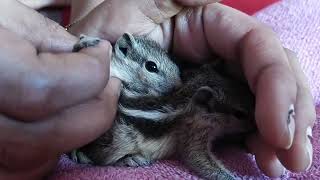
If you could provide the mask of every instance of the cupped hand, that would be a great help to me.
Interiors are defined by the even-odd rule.
[[[266,175],[274,177],[279,176],[283,173],[284,167],[293,171],[303,171],[310,167],[312,160],[312,146],[309,138],[312,134],[312,129],[315,119],[315,111],[308,84],[294,54],[282,46],[278,38],[270,29],[253,18],[232,8],[217,3],[213,0],[204,0],[200,1],[190,0],[163,1],[159,0],[135,0],[131,1],[119,0],[105,0],[71,28],[72,32],[76,34],[85,33],[89,35],[101,37],[113,42],[125,32],[129,32],[136,35],[147,35],[160,43],[163,47],[171,50],[178,57],[195,62],[202,62],[213,57],[212,54],[217,54],[225,59],[231,67],[238,67],[243,74],[256,98],[256,106],[255,115],[258,132],[247,139],[247,144],[252,153],[256,156],[257,164]],[[288,111],[294,112],[290,117]]]

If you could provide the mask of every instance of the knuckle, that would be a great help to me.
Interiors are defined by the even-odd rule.
[[[271,40],[273,42],[274,39],[265,38],[267,37],[271,37],[275,36],[273,32],[269,27],[263,25],[259,25],[251,27],[251,30],[249,30],[244,39],[246,43],[243,44],[251,47],[246,48],[249,49],[252,51],[265,51],[269,49],[270,44]]]
[[[226,24],[224,23],[232,23],[232,17],[230,17],[230,14],[229,14],[225,11],[219,7],[213,4],[209,4],[204,7],[204,16],[207,16],[203,19],[207,19],[212,21],[218,24],[222,27]],[[211,18],[206,18],[206,17],[210,17]]]

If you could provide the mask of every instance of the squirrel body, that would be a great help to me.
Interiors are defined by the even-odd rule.
[[[238,81],[224,73],[219,73],[220,64],[214,63],[206,64],[196,68],[184,69],[179,69],[170,56],[155,42],[145,37],[133,36],[126,32],[117,42],[114,47],[113,58],[111,64],[111,75],[120,79],[124,83],[119,100],[119,107],[116,119],[111,129],[94,141],[76,151],[73,155],[73,159],[83,163],[90,163],[96,165],[113,165],[137,167],[149,165],[157,160],[168,158],[174,155],[202,177],[208,179],[234,179],[234,177],[211,152],[212,141],[229,134],[247,133],[255,129],[254,120],[254,97],[246,83]],[[81,40],[75,47],[82,47]]]

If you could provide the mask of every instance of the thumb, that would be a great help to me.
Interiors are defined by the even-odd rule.
[[[17,82],[21,82],[23,83],[18,83],[16,89],[22,89],[21,93],[16,93],[6,98],[11,100],[5,105],[5,112],[16,118],[27,120],[35,120],[64,109],[65,108],[81,103],[98,96],[104,89],[109,79],[109,66],[112,52],[112,48],[109,42],[105,41],[101,41],[96,47],[91,47],[84,49],[77,53],[62,53],[58,54],[48,53],[40,53],[30,62],[31,66],[32,75],[24,77],[17,77]],[[26,74],[31,73],[22,71]],[[27,60],[31,61],[31,57]]]
[[[48,91],[49,96],[48,98],[50,103],[48,109],[54,111],[80,103],[96,96],[102,92],[106,85],[109,79],[109,69],[112,51],[112,47],[110,43],[106,41],[102,41],[96,46],[83,49],[76,53],[63,53],[59,54],[43,53],[39,55],[40,61],[46,70],[47,76],[51,85],[54,87]]]

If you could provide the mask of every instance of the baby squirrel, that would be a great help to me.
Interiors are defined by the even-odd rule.
[[[246,84],[235,80],[226,74],[219,72],[220,65],[213,63],[194,68],[182,68],[181,73],[179,68],[165,50],[161,49],[157,43],[145,37],[125,33],[115,44],[111,64],[111,75],[120,79],[123,84],[119,101],[119,106],[116,119],[111,129],[104,133],[101,137],[77,150],[73,151],[71,155],[72,159],[81,163],[88,163],[96,165],[114,165],[135,167],[148,165],[157,160],[167,158],[175,155],[190,168],[206,179],[234,179],[233,175],[226,169],[211,152],[212,141],[229,134],[247,133],[255,129],[254,120],[254,97]],[[74,46],[74,51],[97,44],[100,39],[81,36],[79,42]]]

